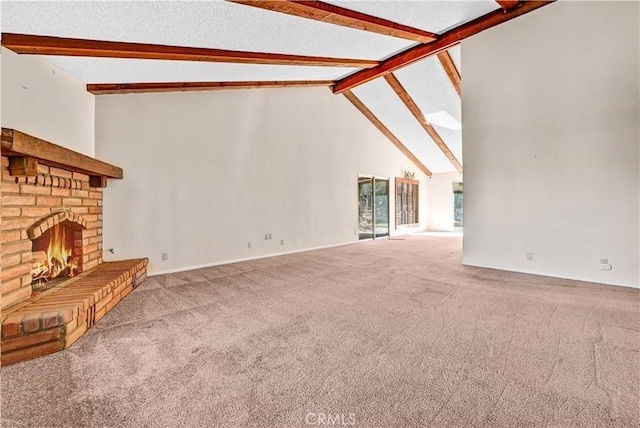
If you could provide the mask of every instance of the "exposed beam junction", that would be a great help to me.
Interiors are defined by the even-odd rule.
[[[428,176],[432,175],[431,171],[400,141],[375,115],[372,111],[368,109],[364,103],[351,91],[347,90],[342,93],[366,118],[406,156],[424,173]]]
[[[519,6],[522,1],[520,0],[495,0],[500,6],[500,7],[506,11],[509,10],[513,9]]]
[[[448,51],[443,51],[436,54],[444,70],[458,95],[461,96],[461,77],[459,72],[451,56]]]
[[[365,83],[430,56],[446,50],[451,47],[457,45],[461,41],[480,32],[554,2],[552,1],[526,1],[516,8],[508,11],[498,9],[474,20],[448,31],[440,36],[438,40],[425,44],[421,44],[390,57],[382,62],[377,66],[369,69],[356,72],[336,82],[333,88],[334,93],[340,93]]]
[[[438,147],[455,167],[458,172],[462,172],[462,166],[432,125],[426,118],[418,106],[393,73],[390,73],[384,76],[386,81],[427,133]]]

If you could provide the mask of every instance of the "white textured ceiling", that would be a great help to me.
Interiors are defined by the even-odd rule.
[[[204,47],[233,50],[366,59],[378,59],[413,44],[409,41],[305,19],[228,2],[217,1],[160,1],[122,2],[118,1],[26,2],[2,2],[2,32],[50,35],[67,37],[197,47]]]
[[[247,51],[378,60],[386,58],[415,44],[411,41],[390,37],[218,0],[202,1],[53,1],[1,2],[1,32],[104,40],[200,47]],[[348,68],[288,66],[73,57],[42,57],[53,64],[87,83],[121,83],[191,81],[313,80],[336,80],[357,70]],[[343,7],[436,33],[441,33],[499,8],[495,0],[453,1],[412,1],[400,0],[366,1],[328,1]],[[396,75],[424,113],[432,122],[455,156],[461,161],[461,130],[455,126],[460,122],[460,100],[436,58],[432,57],[397,71]],[[433,172],[450,172],[454,168],[382,78],[354,89],[356,94],[415,155]],[[461,68],[460,47],[453,47],[450,52],[457,67]]]

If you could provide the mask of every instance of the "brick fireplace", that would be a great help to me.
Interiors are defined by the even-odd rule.
[[[9,157],[2,156],[2,266],[2,309],[6,308],[30,297],[34,288],[39,288],[37,281],[32,281],[33,251],[34,241],[48,235],[57,227],[72,235],[72,255],[78,263],[77,273],[88,270],[102,262],[102,188],[90,188],[88,175],[38,164],[36,176],[26,177],[12,176],[9,167]]]
[[[17,131],[2,128],[2,141],[1,222],[0,226],[2,263],[0,292],[2,313],[2,364],[10,363],[63,349],[69,346],[146,276],[146,258],[116,263],[102,263],[103,190],[108,179],[121,178],[123,174],[120,168]]]

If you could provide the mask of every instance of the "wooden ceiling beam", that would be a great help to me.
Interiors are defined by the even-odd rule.
[[[426,43],[436,40],[438,36],[433,33],[355,11],[319,1],[281,0],[226,0],[231,2],[305,18],[351,28],[419,42]]]
[[[461,77],[459,72],[451,56],[448,51],[443,51],[436,54],[444,70],[458,95],[461,96]]]
[[[495,0],[501,8],[505,10],[505,11],[513,9],[519,6],[519,4],[523,2],[520,0]]]
[[[384,76],[385,79],[390,86],[411,113],[416,119],[438,147],[449,160],[458,172],[462,172],[462,166],[433,126],[426,118],[416,103],[393,73],[390,73]]]
[[[556,0],[535,1],[525,1],[517,8],[507,11],[498,9],[474,20],[448,31],[440,36],[438,40],[430,43],[418,45],[388,58],[375,67],[369,69],[356,72],[336,82],[332,91],[337,94],[353,88],[430,56],[446,50],[451,47],[457,45],[461,41],[480,32],[554,2]]]
[[[329,86],[333,84],[333,81],[327,80],[321,81],[251,81],[229,82],[164,82],[142,83],[117,83],[95,84],[87,84],[87,91],[95,95],[141,93],[164,92],[208,91],[221,90],[254,89],[292,87],[314,87]]]
[[[366,118],[388,139],[425,174],[430,177],[432,174],[430,170],[396,137],[375,115],[353,92],[347,90],[342,93]]]
[[[61,56],[98,57],[157,60],[215,62],[278,65],[317,66],[368,68],[376,66],[378,61],[370,60],[335,58],[268,53],[235,51],[218,49],[161,45],[54,37],[48,36],[2,33],[2,46],[19,54],[53,55]]]

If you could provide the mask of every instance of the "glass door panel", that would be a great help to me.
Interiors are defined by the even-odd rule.
[[[374,187],[375,191],[374,195],[375,203],[375,213],[374,217],[375,231],[375,237],[382,237],[389,236],[389,181],[381,179],[374,179]]]
[[[373,217],[374,213],[374,205],[373,191],[374,189],[373,178],[359,178],[358,182],[359,202],[359,222],[358,220],[359,239],[369,239],[373,238],[373,231],[374,221]]]

